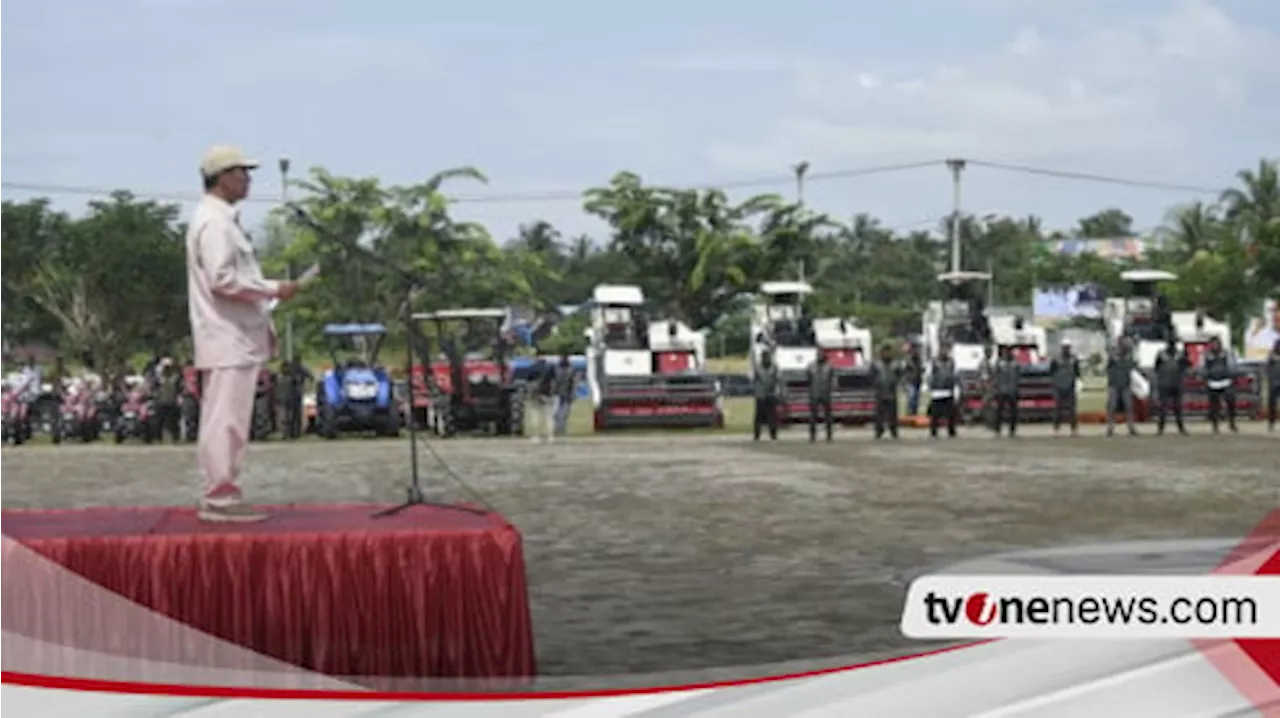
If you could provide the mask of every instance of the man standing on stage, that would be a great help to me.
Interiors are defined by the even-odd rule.
[[[1182,407],[1182,386],[1186,372],[1189,367],[1189,361],[1184,353],[1178,353],[1176,340],[1170,336],[1165,347],[1157,357],[1155,361],[1157,414],[1157,435],[1164,435],[1167,413],[1172,410],[1179,433],[1184,435],[1188,433],[1184,426]]]
[[[259,166],[235,147],[220,146],[208,150],[199,167],[205,193],[192,218],[186,239],[189,310],[196,368],[204,374],[197,454],[204,483],[199,517],[204,521],[225,522],[260,521],[268,516],[244,504],[238,481],[251,430],[253,407],[259,371],[274,355],[276,339],[271,313],[275,300],[288,301],[298,290],[297,282],[269,280],[263,276],[250,239],[242,228],[235,205],[248,195],[251,182],[250,171]]]
[[[1050,370],[1055,392],[1054,425],[1054,432],[1059,432],[1065,413],[1068,417],[1072,436],[1078,436],[1077,385],[1080,378],[1080,368],[1078,359],[1074,356],[1071,343],[1065,339],[1061,345],[1061,354],[1051,362]]]

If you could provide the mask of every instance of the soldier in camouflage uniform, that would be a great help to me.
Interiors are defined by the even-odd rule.
[[[1188,434],[1183,422],[1182,403],[1182,387],[1185,374],[1191,364],[1185,353],[1178,353],[1176,340],[1171,337],[1164,348],[1157,357],[1155,364],[1157,413],[1157,433],[1162,435],[1165,430],[1167,413],[1172,409],[1179,434]]]
[[[1231,432],[1237,432],[1236,418],[1231,361],[1231,357],[1218,338],[1214,337],[1211,341],[1202,361],[1209,398],[1209,417],[1214,433],[1218,433],[1220,419],[1224,410]]]
[[[983,350],[983,356],[978,367],[978,384],[982,399],[980,414],[980,422],[990,430],[998,434],[995,400],[994,384],[995,361],[993,357],[993,346],[986,343]]]
[[[892,438],[898,439],[898,388],[907,378],[907,366],[902,362],[894,361],[892,345],[885,344],[881,349],[879,358],[873,365],[873,385],[876,397],[875,420],[875,438],[880,440],[887,431]]]
[[[1078,359],[1074,356],[1071,343],[1065,339],[1062,343],[1060,356],[1052,361],[1050,369],[1055,392],[1054,425],[1055,433],[1059,431],[1065,415],[1068,419],[1072,435],[1078,436],[1078,419],[1076,387],[1080,377],[1080,367]]]
[[[1018,422],[1018,394],[1021,377],[1021,368],[1013,356],[1011,347],[1002,347],[1000,357],[996,363],[993,374],[995,394],[995,409],[994,432],[996,436],[1000,435],[1004,421],[1007,416],[1010,437],[1016,437]]]
[[[816,442],[819,413],[824,423],[827,441],[831,441],[833,436],[832,399],[834,372],[825,353],[819,352],[815,361],[808,369],[809,395],[809,433],[811,442]]]
[[[1108,359],[1106,367],[1107,385],[1107,436],[1113,436],[1115,428],[1115,415],[1123,409],[1130,435],[1137,436],[1132,391],[1132,375],[1137,366],[1132,354],[1132,345],[1129,337],[1120,337],[1116,349]]]
[[[765,350],[761,355],[755,373],[753,390],[755,401],[753,428],[753,440],[759,441],[763,427],[767,426],[771,440],[777,440],[778,424],[777,408],[781,385],[779,373],[771,351]]]
[[[939,349],[938,356],[933,359],[930,365],[929,380],[930,404],[930,438],[937,438],[939,425],[945,421],[950,439],[957,436],[957,416],[958,376],[955,362],[951,355],[951,342],[943,342]]]

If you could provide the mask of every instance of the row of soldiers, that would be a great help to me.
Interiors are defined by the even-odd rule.
[[[1019,420],[1019,388],[1022,382],[1022,368],[1009,347],[1002,347],[996,357],[988,344],[978,370],[978,385],[982,395],[982,423],[998,437],[1006,428],[1010,437],[1016,436]],[[885,344],[871,368],[871,385],[875,395],[874,438],[898,438],[898,391],[901,386],[920,380],[917,363],[895,359],[892,345]],[[944,425],[949,437],[956,438],[960,407],[960,380],[949,342],[944,342],[928,368],[929,432],[935,439]],[[1182,411],[1182,393],[1185,380],[1194,365],[1184,350],[1180,351],[1172,338],[1156,358],[1154,396],[1158,434],[1164,435],[1169,414],[1173,417],[1178,433],[1187,434]],[[1198,367],[1205,378],[1209,407],[1208,417],[1215,434],[1224,415],[1230,431],[1237,432],[1232,357],[1217,338],[1212,339]],[[1114,434],[1117,415],[1124,414],[1130,435],[1137,435],[1133,398],[1133,378],[1138,369],[1131,340],[1122,336],[1106,364],[1107,391],[1106,408],[1108,437]],[[1073,436],[1078,434],[1078,390],[1082,369],[1070,342],[1063,342],[1060,354],[1050,362],[1049,370],[1055,397],[1053,428],[1056,434],[1067,423]],[[771,439],[777,440],[778,405],[784,387],[770,351],[762,353],[754,384],[755,408],[753,439],[758,441],[766,427]],[[835,371],[822,353],[808,370],[810,442],[817,441],[819,423],[824,423],[827,442],[833,439],[832,395]],[[1280,390],[1280,342],[1276,343],[1267,363],[1269,428],[1274,431]]]

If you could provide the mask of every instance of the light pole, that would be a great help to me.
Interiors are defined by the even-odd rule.
[[[960,231],[961,209],[961,176],[966,164],[964,159],[947,159],[946,164],[952,175],[953,181],[953,212],[951,220],[951,272],[955,273],[960,271]]]
[[[792,167],[796,181],[797,193],[797,204],[804,204],[804,180],[810,165],[808,161],[802,161]]]
[[[278,161],[280,177],[281,208],[286,210],[288,203],[288,175],[291,163],[289,158],[281,157]],[[285,325],[285,356],[287,361],[292,362],[294,358],[293,325],[291,313],[286,310]],[[286,280],[292,280],[292,262],[287,262],[286,267]],[[284,227],[284,231],[288,232],[287,221]]]
[[[804,187],[805,177],[810,167],[809,161],[801,161],[792,167],[796,181],[797,197],[797,204],[803,207],[804,201]],[[806,270],[804,260],[797,261],[798,276],[800,281],[805,281],[806,277]]]

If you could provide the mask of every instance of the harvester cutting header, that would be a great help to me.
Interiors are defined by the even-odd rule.
[[[838,317],[812,318],[805,306],[806,299],[815,291],[809,283],[798,281],[763,282],[754,308],[751,323],[752,351],[749,372],[753,380],[763,352],[770,351],[784,386],[778,407],[778,420],[785,423],[808,422],[810,413],[809,370],[821,354],[833,369],[831,409],[834,422],[857,423],[872,420],[875,407],[870,368],[874,348],[871,333],[851,319]]]
[[[599,285],[593,291],[587,351],[587,379],[594,410],[595,431],[637,427],[723,427],[723,416],[717,383],[705,370],[705,336],[677,320],[669,319],[650,322],[645,309],[645,298],[640,287],[626,285]]]

